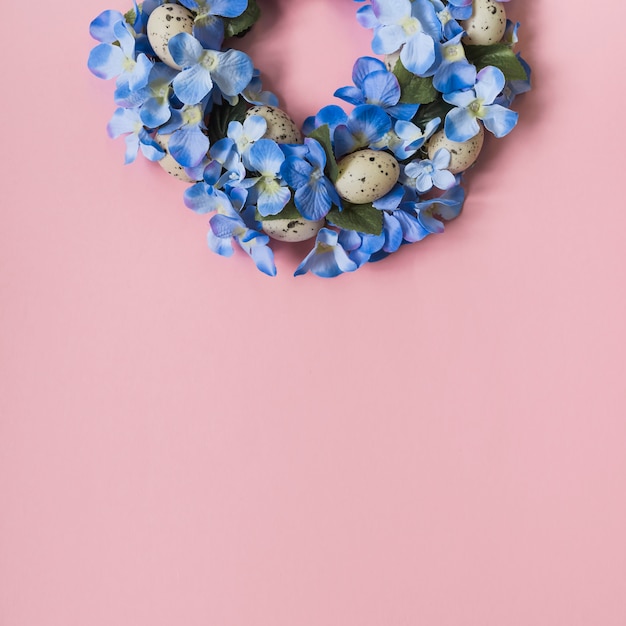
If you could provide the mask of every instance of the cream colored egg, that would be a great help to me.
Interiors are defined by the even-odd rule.
[[[325,219],[314,221],[307,220],[303,218],[298,218],[294,219],[279,219],[265,220],[261,222],[263,231],[272,238],[278,240],[291,243],[305,241],[316,236],[318,232],[324,225]]]
[[[335,184],[337,192],[343,199],[355,204],[363,204],[373,202],[379,199],[388,193],[398,181],[400,170],[397,160],[387,152],[366,149],[357,151],[346,156],[338,163],[339,173]]]
[[[147,33],[148,39],[155,53],[166,65],[178,70],[183,69],[175,63],[170,53],[168,45],[171,38],[178,34],[185,32],[191,35],[194,22],[194,17],[191,11],[180,5],[171,3],[159,6],[152,12],[148,20],[147,27]]]
[[[431,137],[428,143],[428,153],[429,159],[433,158],[435,154],[439,149],[443,148],[449,151],[451,156],[450,164],[447,169],[454,174],[467,170],[477,159],[484,143],[484,127],[479,123],[480,131],[476,136],[465,142],[454,142],[447,138],[443,130],[436,133]]]
[[[168,144],[171,135],[160,135],[156,134],[155,139],[156,143],[163,148],[166,152],[165,156],[157,162],[167,173],[179,180],[188,183],[198,182],[188,176],[183,166],[178,163],[171,155],[168,151]]]
[[[273,140],[278,143],[289,144],[303,144],[303,139],[302,134],[293,120],[283,111],[275,107],[261,105],[250,108],[247,112],[247,117],[254,115],[262,116],[267,121],[267,130],[262,137]]]
[[[389,71],[393,72],[398,60],[400,59],[400,50],[393,53],[385,55],[384,60],[386,66]]]
[[[506,13],[502,3],[492,0],[474,0],[472,16],[468,19],[460,22],[466,33],[463,42],[472,45],[488,45],[500,42],[506,30]]]

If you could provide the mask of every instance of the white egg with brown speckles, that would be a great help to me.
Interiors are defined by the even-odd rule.
[[[500,42],[506,30],[506,13],[502,3],[492,0],[474,0],[472,16],[468,19],[460,22],[466,33],[463,39],[463,43],[471,45],[490,45]]]
[[[293,120],[283,111],[275,107],[263,105],[251,107],[247,112],[247,117],[254,115],[260,116],[266,120],[267,124],[267,129],[263,137],[283,144],[303,144],[302,134]]]
[[[325,219],[315,221],[307,220],[302,217],[293,219],[277,219],[265,220],[261,222],[262,230],[273,239],[290,243],[294,243],[308,240],[316,236],[319,231],[324,225]]]
[[[467,170],[477,159],[481,151],[484,141],[484,129],[481,123],[479,125],[480,129],[478,134],[474,137],[464,142],[455,142],[447,138],[443,130],[436,133],[431,137],[428,143],[428,153],[429,159],[433,159],[435,154],[439,149],[443,148],[449,151],[451,156],[450,164],[447,169],[454,174]]]
[[[151,13],[147,23],[147,34],[149,42],[157,56],[167,65],[178,70],[183,69],[176,64],[170,53],[168,45],[171,38],[178,34],[185,32],[192,35],[194,20],[193,14],[188,9],[178,4],[170,3],[159,6]]]
[[[357,151],[346,156],[338,163],[339,173],[335,185],[340,197],[354,204],[364,204],[374,202],[388,193],[398,181],[400,170],[397,160],[388,152],[366,149]]]
[[[198,182],[188,175],[183,166],[176,161],[168,151],[168,145],[171,135],[167,134],[163,135],[156,134],[155,140],[158,145],[165,150],[166,153],[164,157],[157,162],[163,169],[166,172],[178,180],[188,183]]]

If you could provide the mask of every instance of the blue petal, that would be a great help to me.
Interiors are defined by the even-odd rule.
[[[389,25],[376,28],[372,44],[372,49],[375,54],[391,54],[398,50],[406,41],[406,35],[403,28],[398,25]]]
[[[367,103],[374,104],[384,107],[393,106],[397,104],[400,98],[401,92],[399,82],[395,75],[389,72],[386,70],[373,72],[366,77],[363,82],[363,91],[366,97]]]
[[[489,66],[482,69],[477,75],[477,81],[474,89],[477,97],[481,99],[487,105],[491,104],[503,89],[506,81],[504,75],[500,69],[492,66]]]
[[[183,32],[176,35],[169,40],[168,46],[171,56],[178,65],[183,68],[195,65],[199,60],[203,52],[202,46],[198,40],[186,32]]]
[[[519,114],[500,105],[495,104],[484,107],[486,114],[482,119],[486,128],[498,138],[505,136],[516,126],[518,120]]]
[[[276,175],[280,170],[282,165],[285,160],[285,156],[278,146],[275,141],[268,139],[261,139],[252,145],[249,152],[249,161],[251,168],[264,175]]]
[[[252,79],[254,68],[252,61],[248,55],[242,52],[234,50],[229,50],[220,55],[218,65],[213,71],[213,76],[216,83],[222,92],[228,96],[234,96],[238,94],[246,88]]]
[[[91,50],[88,60],[88,67],[93,74],[100,78],[107,80],[118,76],[122,73],[126,57],[120,48],[107,43],[101,43]]]
[[[437,60],[437,56],[435,50],[435,42],[431,36],[421,32],[417,32],[410,38],[400,52],[400,58],[405,68],[411,72],[422,77],[433,74],[434,70],[433,66]]]
[[[290,187],[297,189],[307,184],[313,172],[313,167],[305,161],[295,156],[291,156],[286,158],[281,168],[280,174]]]
[[[173,158],[180,164],[186,167],[192,167],[198,165],[206,155],[209,149],[209,139],[196,127],[191,127],[178,130],[173,132],[168,145],[168,149]]]
[[[248,5],[248,0],[212,0],[209,5],[210,7],[209,14],[230,18],[237,17],[245,11]]]
[[[108,43],[112,43],[117,40],[117,38],[114,33],[114,27],[117,22],[124,21],[124,17],[121,12],[114,10],[105,10],[91,22],[89,29],[90,35],[95,39],[101,42]]]
[[[183,104],[197,104],[209,93],[213,87],[213,83],[210,72],[206,68],[199,64],[183,70],[173,81],[173,88],[176,95]]]
[[[456,142],[465,142],[477,135],[480,129],[479,125],[475,117],[468,109],[460,108],[454,108],[446,115],[444,127],[445,131],[445,136],[449,139]]]
[[[385,63],[380,60],[373,57],[359,57],[353,67],[352,78],[355,85],[360,89],[362,88],[363,82],[367,75],[371,74],[373,72],[382,70],[387,71],[386,68]]]
[[[294,199],[296,206],[301,214],[304,218],[313,221],[317,221],[324,217],[329,211],[332,204],[328,191],[325,185],[319,181],[310,181],[295,192]]]

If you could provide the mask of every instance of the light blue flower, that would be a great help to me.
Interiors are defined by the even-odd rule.
[[[340,107],[336,105],[327,105],[318,111],[317,115],[306,118],[302,128],[303,134],[308,135],[314,130],[322,126],[327,125],[332,139],[335,129],[341,124],[346,124],[348,119],[346,112]]]
[[[438,67],[433,77],[433,86],[441,93],[448,93],[471,88],[475,85],[477,73],[476,67],[467,61],[463,44],[460,42],[464,33],[460,33],[451,40],[441,45],[441,49],[442,61]]]
[[[379,235],[365,234],[350,230],[341,230],[338,237],[339,244],[345,250],[349,257],[359,268],[370,260],[371,256],[383,248],[385,241],[384,232]]]
[[[228,195],[221,191],[216,192],[217,199],[215,203],[216,214],[211,219],[209,223],[210,227],[207,237],[208,246],[214,252],[223,256],[228,257],[234,253],[233,240],[250,256],[259,270],[270,276],[276,276],[276,269],[272,250],[268,247],[269,237],[259,231],[253,217],[254,211],[252,207],[244,208],[248,194],[245,189],[235,188]]]
[[[455,177],[450,171],[446,169],[450,164],[451,156],[448,150],[441,148],[434,155],[433,160],[415,160],[406,165],[405,170],[405,175],[411,179],[415,179],[415,187],[420,194],[430,190],[434,186],[443,190],[448,189],[455,184]]]
[[[200,164],[206,156],[210,146],[209,140],[203,131],[207,131],[204,122],[205,102],[193,105],[186,105],[180,110],[174,109],[168,122],[159,128],[158,133],[164,135],[171,134],[168,145],[168,151],[175,160],[184,167],[194,167]]]
[[[453,18],[460,20],[465,20],[470,18],[472,14],[473,7],[472,6],[472,0],[448,0],[448,9]]]
[[[369,104],[380,106],[386,113],[395,118],[406,120],[412,119],[419,108],[419,104],[408,104],[400,103],[401,89],[398,80],[395,75],[388,71],[384,63],[377,59],[370,57],[360,57],[355,63],[352,74],[354,85],[340,88],[333,95],[354,105]]]
[[[248,0],[179,0],[182,5],[191,10],[196,14],[194,21],[193,34],[206,48],[217,50],[221,49],[224,37],[224,24],[221,17],[233,18],[242,14],[248,6]]]
[[[275,141],[268,139],[260,139],[251,146],[248,157],[248,161],[251,169],[259,173],[259,177],[248,179],[247,183],[253,185],[250,190],[251,196],[256,202],[258,213],[263,216],[276,215],[284,208],[291,198],[291,191],[285,186],[286,182],[280,178],[281,168],[285,160],[285,156]]]
[[[405,68],[419,76],[429,76],[435,73],[439,60],[437,43],[442,39],[442,27],[434,8],[429,0],[372,0],[373,15],[376,19],[372,47],[375,54],[390,54],[400,50],[400,58]]]
[[[452,141],[463,142],[472,138],[480,131],[478,120],[482,120],[484,126],[498,138],[502,137],[509,133],[517,124],[518,114],[494,102],[505,86],[505,77],[501,70],[490,65],[478,72],[475,86],[471,89],[444,94],[443,99],[455,107],[447,114],[444,125],[446,137]]]
[[[320,277],[334,277],[344,272],[349,272],[354,271],[359,268],[356,263],[350,259],[345,251],[338,241],[338,233],[326,228],[322,228],[317,235],[314,249],[309,253],[295,271],[294,276],[298,276],[306,273],[309,271]]]
[[[389,146],[398,160],[404,160],[413,156],[436,131],[441,123],[441,118],[434,118],[427,123],[423,131],[416,125],[411,122],[400,120],[397,121],[394,127],[394,133],[398,140]]]
[[[391,119],[380,106],[366,104],[355,107],[347,119],[345,124],[341,124],[336,127],[334,134],[334,143],[335,153],[338,158],[353,151],[363,148],[367,148],[380,141],[391,128]]]
[[[130,31],[130,27],[123,21],[118,21],[113,24],[113,34],[120,45],[115,45],[111,43],[101,43],[91,50],[88,61],[88,67],[93,74],[100,78],[108,80],[116,77],[118,85],[128,84],[129,88],[134,91],[143,88],[147,83],[152,64],[145,54],[141,53],[135,58],[135,37]],[[99,31],[100,36],[105,36],[106,27]]]
[[[315,139],[305,138],[304,145],[307,151],[303,157],[294,155],[286,157],[281,169],[281,175],[291,188],[295,189],[294,201],[298,210],[305,219],[315,221],[324,217],[334,203],[341,208],[341,202],[334,186],[324,173],[327,159],[323,148]]]
[[[140,148],[145,157],[152,161],[160,160],[165,154],[164,150],[156,143],[145,129],[137,109],[130,109],[118,108],[108,124],[107,129],[110,137],[116,138],[122,135],[126,135],[125,139],[126,143],[125,163],[128,164],[134,161]]]
[[[168,45],[170,52],[175,62],[183,69],[173,82],[174,92],[181,102],[188,104],[197,104],[212,91],[214,82],[225,96],[235,96],[247,87],[252,78],[254,68],[251,59],[243,52],[231,49],[224,52],[204,49],[199,41],[187,33],[180,33],[172,37]]]
[[[90,24],[89,31],[91,36],[98,41],[111,44],[118,40],[114,30],[114,26],[119,22],[124,22],[124,17],[122,13],[116,10],[105,10],[94,19]]]

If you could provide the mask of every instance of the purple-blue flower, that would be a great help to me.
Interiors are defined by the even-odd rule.
[[[318,233],[316,239],[315,246],[312,251],[308,254],[295,271],[294,276],[302,275],[309,271],[320,277],[334,277],[345,272],[350,272],[359,268],[354,261],[350,259],[338,240],[338,233],[326,228],[322,228]]]

